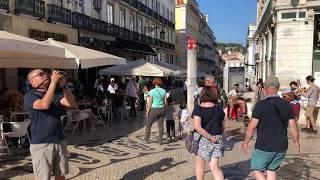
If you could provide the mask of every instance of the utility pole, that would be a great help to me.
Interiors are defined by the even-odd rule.
[[[197,42],[192,37],[188,37],[187,44],[187,103],[188,111],[191,112],[193,111],[194,105],[194,93],[196,88],[197,72]]]

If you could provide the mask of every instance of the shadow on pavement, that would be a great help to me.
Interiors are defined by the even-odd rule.
[[[132,180],[137,179],[135,180],[145,179],[151,175],[156,172],[163,172],[168,170],[178,165],[186,163],[188,161],[183,161],[174,163],[173,160],[173,158],[167,158],[160,160],[160,161],[153,164],[142,167],[131,171],[124,175],[122,179],[121,177],[121,180]]]
[[[232,151],[234,147],[235,144],[241,141],[243,141],[244,137],[245,134],[243,133],[241,128],[236,128],[238,129],[229,130],[231,131],[226,131],[224,135],[224,149],[227,151]]]

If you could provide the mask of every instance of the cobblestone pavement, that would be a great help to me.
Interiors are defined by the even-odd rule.
[[[188,153],[184,147],[184,142],[180,140],[162,145],[156,144],[157,136],[157,125],[153,124],[153,132],[151,138],[152,142],[148,144],[143,143],[144,133],[142,113],[135,119],[114,123],[108,127],[104,128],[100,127],[93,131],[82,133],[72,136],[68,135],[68,149],[70,153],[70,164],[71,168],[68,178],[78,180],[109,180],[120,179],[125,180],[156,179],[184,179],[191,180],[195,179],[194,164],[194,156]],[[302,145],[302,152],[299,156],[294,153],[294,148],[290,145],[288,155],[278,174],[278,179],[283,179],[296,180],[305,179],[316,180],[320,179],[320,149],[318,146],[320,142],[318,135],[311,135],[302,131],[301,139]],[[249,162],[250,154],[244,154],[240,151],[239,147],[244,135],[244,130],[243,123],[228,121],[227,126],[225,142],[227,150],[221,164],[226,179],[233,180],[252,179],[249,170],[250,166]],[[31,160],[27,149],[16,151],[14,156],[9,157],[3,154],[0,157],[0,179],[32,179],[32,169]],[[207,167],[206,175],[206,179],[213,179]]]

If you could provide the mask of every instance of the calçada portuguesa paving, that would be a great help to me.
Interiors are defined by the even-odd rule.
[[[175,179],[179,180],[185,179],[190,180],[195,179],[194,162],[194,156],[186,151],[184,145],[184,141],[178,139],[174,142],[168,143],[161,145],[156,144],[158,134],[157,129],[157,123],[152,126],[153,133],[151,137],[152,142],[148,144],[143,143],[144,133],[144,123],[143,112],[137,118],[126,121],[116,122],[105,128],[101,127],[89,132],[76,134],[72,136],[68,134],[68,149],[70,153],[70,173],[66,178],[77,180],[115,180],[119,179],[128,180],[153,179]],[[290,144],[288,155],[278,174],[278,179],[284,179],[295,180],[306,179],[315,180],[320,179],[320,140],[318,135],[312,135],[302,131],[301,136],[302,153],[296,156],[294,147]],[[226,149],[225,156],[221,161],[221,165],[226,179],[232,180],[253,179],[250,173],[250,154],[245,154],[240,151],[240,145],[243,138],[245,129],[242,122],[234,122],[228,121],[226,132]],[[31,159],[27,149],[19,149],[14,156],[9,157],[4,154],[1,155],[0,164],[0,179],[10,179],[27,180],[32,179],[32,168]],[[213,179],[208,168],[206,170],[206,179]],[[250,145],[252,150],[254,142],[252,141]]]

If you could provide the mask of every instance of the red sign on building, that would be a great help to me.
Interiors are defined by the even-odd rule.
[[[197,41],[191,37],[188,37],[187,44],[188,49],[191,49],[192,50],[197,48]]]

